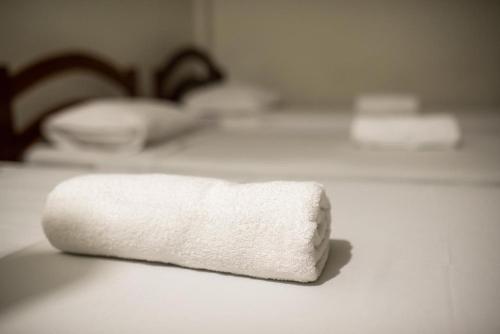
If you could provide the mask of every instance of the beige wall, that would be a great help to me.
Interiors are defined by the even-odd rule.
[[[427,106],[444,105],[467,107],[500,106],[500,0],[470,0],[309,0],[86,0],[1,0],[0,5],[0,61],[15,68],[45,53],[67,49],[92,50],[123,64],[135,64],[140,71],[142,91],[149,95],[152,69],[170,52],[177,47],[194,41],[202,45],[208,45],[233,76],[275,86],[289,101],[348,105],[355,95],[364,92],[412,92],[420,95]],[[108,93],[110,88],[91,78],[66,78],[49,84],[22,99],[16,109],[20,112],[18,122],[21,127],[33,116],[32,110],[52,103],[52,99],[67,94]]]
[[[69,49],[79,49],[93,51],[125,65],[136,65],[140,71],[140,79],[142,91],[150,93],[151,70],[164,60],[165,56],[175,48],[190,42],[192,33],[191,14],[191,1],[179,0],[1,0],[0,5],[0,62],[7,63],[14,69],[46,53]],[[85,93],[102,92],[110,87],[103,87],[99,81],[88,78],[66,78],[53,83],[43,88],[43,92],[36,92],[22,101],[18,109],[31,110],[34,104],[50,102],[46,95],[54,97],[62,93],[75,91]],[[18,119],[22,126],[25,121],[31,111],[22,113]]]
[[[251,1],[213,0],[210,14],[213,26],[212,47],[215,53],[229,68],[233,76],[275,86],[292,101],[349,104],[354,95],[364,92],[412,92],[420,95],[427,106],[443,105],[468,107],[500,105],[500,1],[473,0],[324,0],[255,0]]]

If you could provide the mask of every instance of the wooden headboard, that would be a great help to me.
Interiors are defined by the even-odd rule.
[[[39,117],[21,133],[16,133],[14,126],[14,112],[13,107],[14,101],[25,93],[35,88],[45,81],[65,73],[77,71],[91,73],[110,82],[119,88],[128,96],[135,96],[137,92],[135,70],[131,68],[121,68],[110,62],[95,55],[79,52],[67,52],[37,60],[12,74],[6,66],[0,66],[0,160],[19,160],[22,156],[23,151],[40,136],[40,125],[47,116],[61,109],[88,99],[89,98],[66,101],[38,113]]]
[[[225,76],[223,71],[214,61],[207,52],[195,47],[184,47],[168,57],[165,63],[156,70],[154,79],[155,95],[156,98],[169,100],[178,103],[187,92],[224,80]],[[191,73],[183,75],[180,73],[184,67],[191,65],[196,64],[202,67],[203,74],[198,74]]]

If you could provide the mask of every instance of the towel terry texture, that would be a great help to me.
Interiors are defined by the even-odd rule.
[[[144,175],[90,175],[74,178],[61,183],[49,194],[43,214],[43,227],[48,240],[58,249],[69,252],[153,261],[264,278],[305,282],[314,281],[319,277],[327,260],[329,249],[330,221],[330,204],[322,185],[314,182],[290,182],[282,181],[241,184],[209,178],[156,174]]]

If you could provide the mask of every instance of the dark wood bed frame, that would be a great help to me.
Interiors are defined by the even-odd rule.
[[[27,147],[41,137],[40,132],[41,125],[48,116],[66,107],[91,99],[92,97],[69,100],[48,109],[40,111],[36,120],[20,133],[16,132],[14,125],[14,101],[25,93],[35,88],[47,80],[60,75],[75,71],[91,73],[110,82],[122,90],[126,96],[137,96],[136,73],[133,68],[119,67],[111,62],[93,54],[78,52],[65,52],[38,60],[15,72],[10,72],[6,66],[0,66],[0,160],[8,160],[19,161]],[[155,71],[153,79],[156,98],[178,102],[189,91],[223,80],[225,75],[206,52],[193,47],[185,47],[168,57],[166,62]],[[190,74],[182,76],[177,75],[179,70],[193,62],[202,66],[204,74]]]
[[[48,79],[70,72],[78,71],[91,73],[106,80],[120,88],[128,96],[135,96],[137,92],[135,70],[131,68],[120,68],[109,61],[95,55],[79,52],[67,52],[47,57],[32,63],[16,72],[11,73],[6,66],[0,66],[0,160],[20,160],[25,149],[40,136],[40,126],[45,118],[51,114],[66,107],[82,102],[91,98],[75,99],[61,103],[56,106],[39,112],[39,118],[27,127],[24,131],[17,133],[14,127],[14,112],[13,107],[14,101],[28,91],[35,88]]]
[[[180,102],[183,96],[190,91],[215,83],[219,82],[225,79],[225,75],[222,69],[217,65],[209,54],[202,50],[195,47],[185,47],[167,57],[167,61],[155,71],[154,81],[155,97],[159,99],[164,99],[176,102]],[[205,73],[201,74],[188,73],[183,76],[178,74],[183,67],[187,67],[196,63],[200,65]]]

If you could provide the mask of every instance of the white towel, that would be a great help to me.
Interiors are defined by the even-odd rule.
[[[456,119],[453,115],[445,114],[430,114],[428,115],[407,115],[378,117],[363,115],[359,115],[354,118],[351,127],[351,139],[363,147],[380,148],[421,149],[447,149],[455,147],[460,143],[461,137],[461,133],[460,128]]]
[[[307,282],[316,280],[322,271],[328,256],[330,227],[330,204],[322,186],[313,182],[277,182],[239,184],[216,179],[170,175],[153,174],[149,175],[91,175],[74,178],[60,184],[49,194],[44,211],[43,226],[47,237],[54,247],[67,252],[118,257],[176,264],[183,266],[274,279]]]
[[[42,129],[44,136],[54,145],[58,148],[70,151],[83,151],[128,152],[140,152],[147,143],[156,142],[175,136],[198,125],[198,120],[194,116],[182,112],[175,106],[166,102],[147,99],[117,98],[95,100],[70,107],[49,117],[43,124]]]
[[[375,115],[403,115],[416,114],[419,110],[419,101],[416,96],[403,94],[365,94],[357,97],[355,101],[355,111],[360,114]]]

